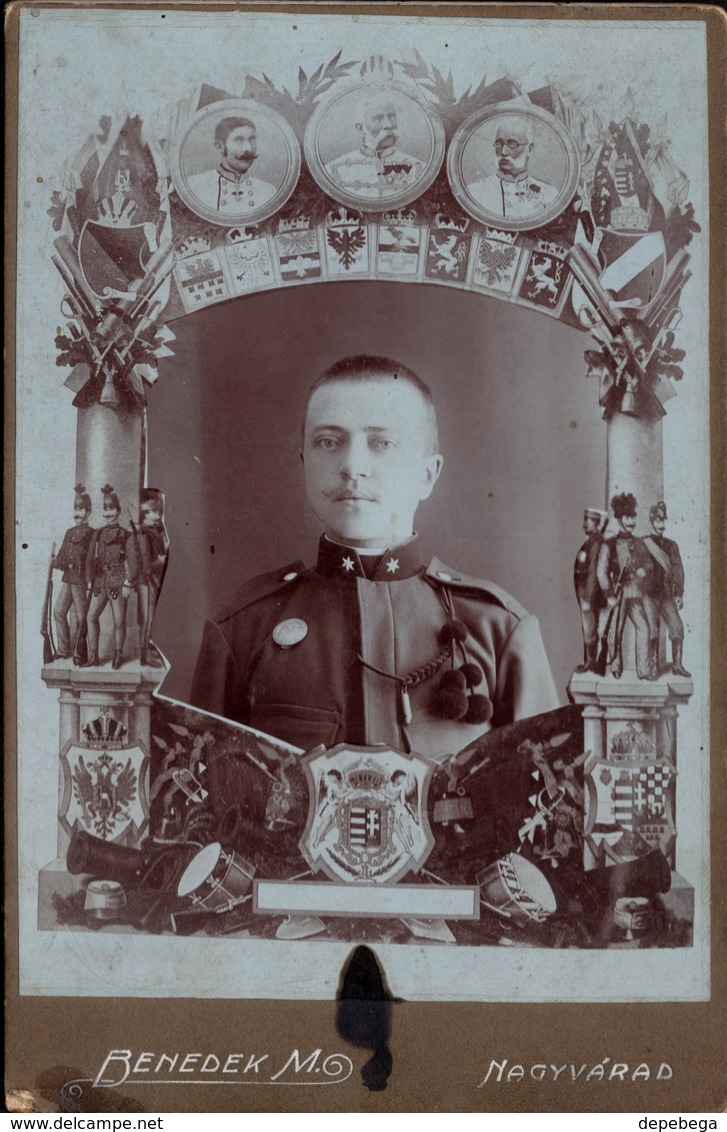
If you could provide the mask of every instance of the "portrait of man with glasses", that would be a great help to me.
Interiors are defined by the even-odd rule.
[[[559,189],[534,177],[529,173],[529,164],[534,148],[534,137],[533,124],[526,116],[513,114],[502,118],[498,124],[493,145],[496,161],[496,171],[489,176],[472,182],[467,187],[472,198],[491,214],[505,219],[512,218],[525,219],[536,215],[550,206],[558,195]]]

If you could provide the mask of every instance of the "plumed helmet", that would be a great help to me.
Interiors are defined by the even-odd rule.
[[[114,489],[111,485],[107,483],[101,489],[102,494],[105,508],[109,504],[119,512],[121,509],[119,498]]]
[[[74,489],[75,494],[74,503],[74,508],[81,508],[90,513],[92,510],[92,503],[90,494],[86,492],[85,486],[79,482]]]
[[[616,519],[620,519],[625,516],[632,516],[636,514],[638,505],[636,497],[631,493],[621,493],[614,496],[611,500],[611,508]]]

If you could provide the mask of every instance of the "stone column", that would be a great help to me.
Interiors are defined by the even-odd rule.
[[[607,474],[606,479],[607,507],[613,495],[622,492],[632,492],[639,502],[639,520],[637,535],[649,530],[648,513],[650,506],[663,498],[663,428],[661,419],[652,421],[617,412],[607,423]]]
[[[76,449],[76,481],[83,483],[91,495],[95,513],[100,504],[99,490],[108,482],[114,487],[122,506],[122,525],[128,525],[127,507],[136,517],[145,468],[145,444],[144,411],[141,407],[122,413],[118,408],[102,404],[95,404],[78,410]],[[93,515],[94,525],[99,525]]]

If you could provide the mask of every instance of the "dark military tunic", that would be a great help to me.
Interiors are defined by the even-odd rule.
[[[63,571],[62,582],[71,585],[85,586],[86,579],[85,574],[86,562],[89,546],[94,532],[87,522],[83,522],[68,529],[65,534],[60,548],[54,560],[54,567]]]
[[[537,621],[497,585],[460,574],[434,558],[424,564],[417,539],[387,551],[367,578],[366,556],[323,538],[316,567],[307,570],[301,561],[245,583],[226,607],[206,624],[190,699],[193,705],[268,733],[304,749],[346,741],[357,744],[384,743],[439,759],[456,752],[492,727],[557,708],[559,703]],[[403,677],[431,663],[443,650],[439,635],[444,623],[454,617],[467,625],[466,658],[484,670],[484,683],[476,691],[490,697],[495,710],[490,722],[473,724],[444,719],[436,712],[436,696],[443,667],[409,689],[412,720],[407,723],[399,685],[391,676]],[[306,634],[287,648],[274,641],[275,626],[292,619],[305,624]]]
[[[652,534],[643,539],[653,563],[653,570],[644,597],[644,606],[649,623],[652,640],[658,639],[660,619],[665,621],[670,640],[676,641],[684,640],[684,627],[676,602],[684,596],[684,569],[678,544],[662,535]]]
[[[129,532],[116,523],[94,530],[88,553],[86,571],[87,580],[92,586],[95,595],[105,592],[109,597],[116,598],[128,575],[126,560],[127,556],[126,549]]]

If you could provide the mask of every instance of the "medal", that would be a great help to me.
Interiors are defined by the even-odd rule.
[[[281,648],[286,649],[291,647],[302,641],[306,636],[308,632],[308,626],[304,620],[296,618],[292,618],[283,621],[276,625],[272,633],[273,639]]]

